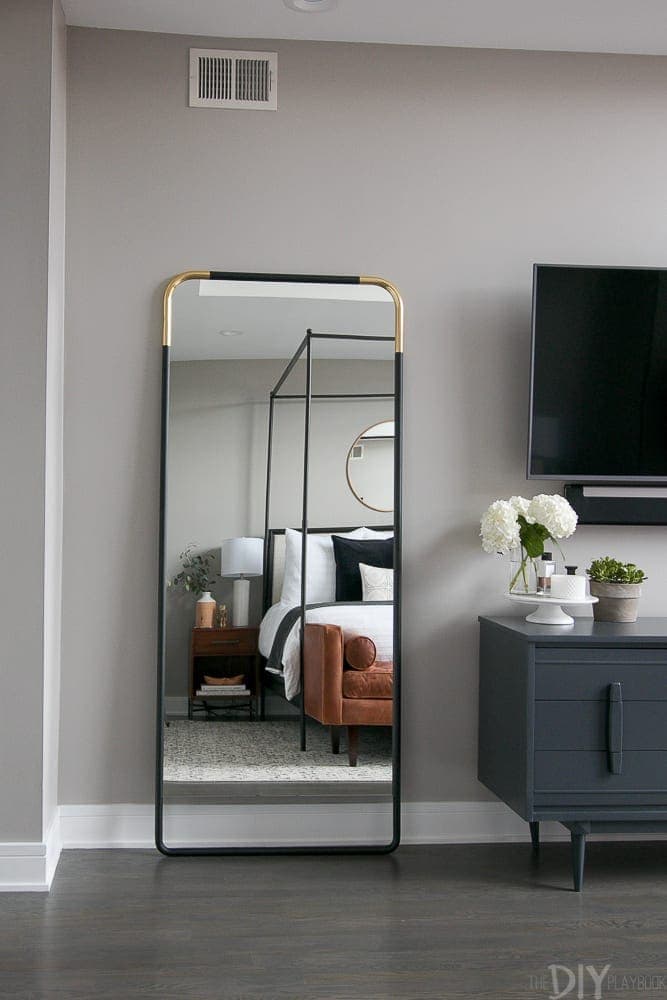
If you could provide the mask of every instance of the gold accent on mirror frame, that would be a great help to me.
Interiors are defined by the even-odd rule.
[[[361,285],[375,285],[385,289],[391,296],[394,302],[395,308],[395,349],[396,353],[403,353],[403,342],[404,338],[403,323],[403,302],[400,294],[397,288],[390,282],[380,277],[362,275],[359,279]]]
[[[208,270],[193,270],[182,272],[174,276],[167,284],[163,298],[163,312],[162,345],[171,348],[172,309],[171,302],[173,293],[180,284],[189,280],[210,280],[212,271]],[[395,353],[403,353],[403,304],[401,296],[396,287],[390,282],[380,277],[363,275],[358,278],[361,285],[374,285],[385,289],[392,297],[395,307]]]
[[[354,448],[363,438],[366,433],[374,427],[389,421],[375,421],[360,433],[350,447],[346,460],[346,464],[345,468],[348,487],[358,502],[368,509],[378,512],[387,513],[393,513],[394,509],[393,506],[389,508],[382,508],[374,506],[360,496],[352,483],[350,475],[350,458]]]
[[[206,280],[210,279],[211,271],[201,271],[193,270],[179,273],[172,278],[168,283],[165,289],[163,300],[163,317],[162,346],[171,347],[171,338],[172,316],[171,302],[173,293],[180,284],[188,280]]]

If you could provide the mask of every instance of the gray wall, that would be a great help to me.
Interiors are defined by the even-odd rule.
[[[167,573],[169,579],[182,569],[179,555],[190,542],[214,555],[213,573],[220,572],[220,544],[223,538],[264,535],[265,493],[270,392],[286,367],[285,359],[176,362],[171,366],[168,476]],[[375,420],[392,418],[393,400],[319,401],[312,404],[309,492],[309,520],[313,527],[392,523],[392,515],[375,513],[359,503],[348,487],[345,472],[347,452],[358,434]],[[270,527],[297,527],[301,524],[304,417],[304,402],[285,400],[274,405]],[[392,392],[394,362],[314,360],[313,381],[316,392]],[[194,618],[194,597],[179,588],[167,593],[166,689],[169,696],[186,695],[189,640]],[[211,592],[218,602],[227,604],[231,614],[233,580],[218,577]],[[262,582],[251,579],[251,624],[259,624],[262,611]],[[283,392],[303,392],[303,374],[298,367]]]
[[[486,796],[476,781],[477,614],[505,611],[506,566],[479,548],[478,516],[492,498],[542,489],[524,480],[531,273],[533,260],[667,265],[667,242],[663,220],[667,59],[655,58],[270,42],[246,46],[279,50],[279,113],[203,111],[186,108],[187,53],[189,38],[83,30],[70,32],[65,575],[61,802],[149,801],[152,795],[161,291],[168,276],[188,268],[378,273],[398,283],[406,302],[405,595],[405,796],[411,800],[471,800]],[[582,567],[592,555],[609,552],[641,562],[650,576],[642,611],[660,615],[667,576],[664,530],[582,528],[566,551]]]
[[[47,0],[5,0],[0,6],[0,134],[3,140],[0,161],[0,301],[2,305],[2,364],[0,368],[0,425],[3,429],[0,457],[0,508],[3,512],[0,533],[0,614],[2,694],[0,705],[0,841],[41,841],[56,806],[55,765],[43,777],[43,757],[57,761],[57,741],[60,565],[58,542],[62,492],[58,470],[62,441],[57,419],[61,401],[62,367],[58,362],[58,346],[62,341],[62,256],[64,152],[64,27],[59,5]],[[45,487],[53,507],[46,512]],[[41,614],[46,603],[48,619]],[[47,347],[52,356],[47,367]]]

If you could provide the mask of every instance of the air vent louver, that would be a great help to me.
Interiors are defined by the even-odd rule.
[[[190,91],[189,106],[194,107],[277,110],[277,54],[270,52],[253,52],[225,50],[190,49]]]

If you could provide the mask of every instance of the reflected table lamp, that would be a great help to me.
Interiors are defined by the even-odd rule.
[[[261,576],[263,571],[263,556],[264,542],[262,538],[242,537],[223,540],[221,547],[221,576],[234,578],[232,605],[232,626],[237,627],[248,627],[249,611],[250,577]]]

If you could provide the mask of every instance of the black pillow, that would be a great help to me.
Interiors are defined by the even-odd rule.
[[[362,584],[359,563],[382,568],[393,568],[393,539],[365,540],[348,539],[333,535],[332,537],[336,567],[336,601],[362,601]]]

